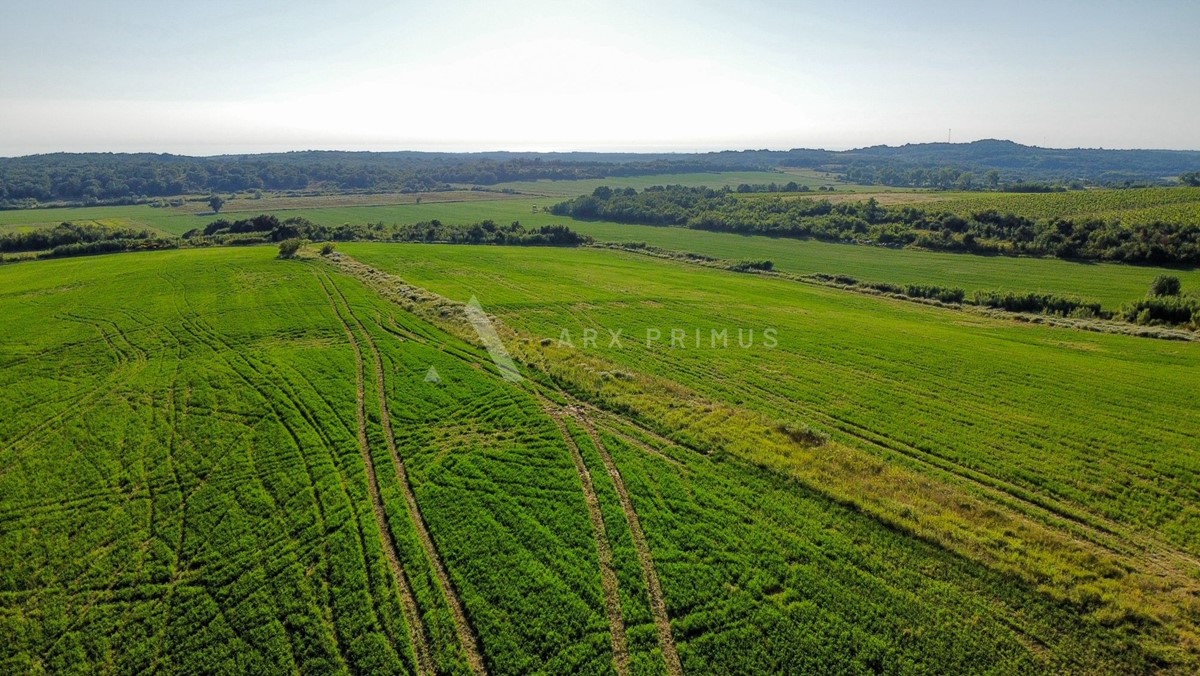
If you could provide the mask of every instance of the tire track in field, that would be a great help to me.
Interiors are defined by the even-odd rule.
[[[368,485],[376,521],[380,532],[380,541],[398,587],[400,599],[413,646],[418,673],[429,674],[435,673],[430,647],[425,635],[420,612],[406,574],[401,565],[379,490],[379,483],[369,446],[366,423],[365,386],[365,370],[361,346],[325,283],[334,284],[324,274],[321,285],[354,351],[356,367],[358,441],[368,476]],[[379,375],[382,382],[382,370]]]
[[[189,311],[187,316],[181,315],[181,326],[197,336],[204,338],[203,342],[226,367],[251,390],[255,391],[291,439],[312,491],[316,524],[322,535],[326,532],[325,510],[305,450],[305,444],[294,426],[277,403],[277,398],[289,402],[330,448],[331,442],[318,425],[307,417],[299,403],[301,399],[285,381],[273,382],[262,377],[263,363],[257,363],[232,345],[214,328],[203,320],[202,315],[193,309],[185,294],[181,296]],[[182,528],[179,550],[181,558],[187,532],[186,523],[191,498],[207,485],[210,477],[219,470],[224,461],[220,460],[210,466],[204,474],[198,476],[198,482],[185,494],[181,494]],[[277,498],[266,486],[259,471],[255,469],[244,478],[255,481],[271,501],[275,513],[282,514]],[[325,625],[342,660],[349,659],[338,639],[339,634],[336,626]],[[288,550],[299,563],[305,549],[293,534],[286,537],[293,546]],[[389,634],[386,624],[382,619],[372,596],[372,606],[375,619],[384,635]],[[332,615],[333,609],[327,594],[320,594],[314,589],[314,599],[324,596],[324,611]],[[259,378],[253,379],[233,363],[234,359]],[[273,391],[266,389],[270,384],[282,397],[277,397]],[[250,432],[254,426],[250,425],[238,438]],[[328,564],[323,572],[328,581]],[[254,468],[254,462],[251,456],[248,463]],[[345,493],[345,485],[343,479],[341,487]],[[360,544],[362,536],[360,525]]]
[[[591,475],[576,442],[561,419],[562,413],[550,408],[548,402],[543,402],[546,412],[553,421],[568,448],[580,479],[593,530],[599,560],[604,600],[609,621],[613,655],[614,668],[619,676],[630,674],[626,630],[622,615],[614,558]]]
[[[591,422],[580,408],[573,408],[572,411],[588,434],[602,459],[616,490],[627,521],[643,573],[667,672],[673,676],[683,675],[682,665],[675,644],[661,586],[648,543],[624,482],[619,471]]]
[[[453,617],[456,632],[468,663],[474,673],[485,675],[487,671],[478,640],[466,614],[465,609],[430,534],[408,477],[406,468],[396,448],[387,401],[383,361],[378,348],[363,324],[354,314],[347,300],[335,283],[325,275],[326,279],[337,293],[345,307],[348,315],[362,332],[364,340],[372,354],[375,366],[377,395],[379,400],[381,423],[397,480],[402,490],[412,522],[416,530],[420,541],[439,581]],[[361,350],[359,363],[361,375]],[[338,315],[345,325],[345,319]],[[355,342],[356,351],[360,350]],[[362,389],[360,380],[360,394]]]
[[[201,312],[192,307],[182,284],[176,284],[187,311],[186,315],[181,314],[182,326],[200,339],[199,344],[206,346],[227,368],[249,388],[257,392],[279,423],[291,436],[307,472],[309,468],[299,436],[283,411],[276,404],[277,396],[258,381],[267,365],[260,361],[256,363],[240,349],[235,347],[221,334],[204,320],[204,316],[217,316],[223,313]],[[400,640],[381,610],[374,576],[370,573],[371,561],[366,544],[368,536],[362,518],[357,509],[350,507],[350,514],[357,547],[368,582],[364,589],[366,604],[375,627],[385,636],[389,646],[401,661],[403,651],[398,646]],[[274,386],[305,419],[327,448],[332,449],[336,444],[317,421],[304,414],[303,401],[284,380],[275,382]],[[352,506],[346,475],[335,455],[331,464],[337,477],[342,499]],[[185,504],[207,482],[209,476],[221,465],[219,460],[201,477],[199,482],[185,498]],[[319,517],[324,518],[323,500],[316,494],[317,486],[310,475],[310,482],[313,486]],[[331,617],[338,614],[330,599],[331,591],[327,596],[326,608]],[[343,643],[339,648],[346,664],[354,664]],[[235,364],[235,360],[257,377],[254,381]],[[341,632],[335,620],[334,643]],[[333,565],[331,557],[325,567],[327,576]],[[333,589],[332,577],[328,588]]]
[[[20,455],[41,438],[43,433],[58,425],[82,416],[96,407],[101,400],[115,394],[126,380],[130,380],[147,366],[144,353],[135,349],[132,357],[115,343],[112,338],[102,327],[98,321],[67,314],[58,318],[91,326],[100,334],[104,342],[116,356],[117,363],[103,379],[90,389],[66,399],[58,412],[27,430],[18,434],[10,441],[6,441],[11,458],[0,471],[0,476],[4,476],[17,464],[25,467],[24,457]]]

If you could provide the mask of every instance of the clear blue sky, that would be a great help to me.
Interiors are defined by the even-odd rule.
[[[845,147],[945,140],[951,127],[955,142],[994,137],[1057,147],[1146,147],[1200,149],[1200,3],[1195,0],[994,2],[772,2],[764,1],[470,2],[300,1],[0,0],[0,156],[56,151],[154,151],[204,154],[315,148],[467,150],[501,149],[698,150],[733,148]]]

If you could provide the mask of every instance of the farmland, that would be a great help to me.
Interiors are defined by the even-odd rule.
[[[269,248],[186,250],[19,264],[0,268],[6,394],[0,416],[1,625],[9,638],[0,655],[5,671],[41,669],[447,672],[605,671],[653,673],[812,669],[969,671],[996,664],[1023,670],[1139,670],[1189,659],[1174,636],[1189,624],[1167,590],[1148,590],[1163,621],[1132,632],[1121,590],[1137,588],[1136,575],[1099,578],[1095,601],[1079,597],[1080,566],[1128,565],[1137,570],[1136,554],[1095,531],[1114,528],[1157,553],[1165,580],[1176,580],[1179,555],[1195,553],[1194,403],[1184,383],[1195,378],[1194,346],[1026,327],[773,280],[695,268],[616,252],[345,244],[347,254],[454,300],[475,294],[499,319],[528,379],[509,383],[429,295],[395,297],[396,282],[318,260],[278,261]],[[813,467],[844,479],[830,459],[894,465],[883,477],[917,479],[990,512],[1013,561],[999,560],[988,543],[939,540],[969,512],[906,523],[875,481],[850,497],[844,484],[815,482],[795,464],[815,451],[799,445],[780,456],[774,432],[746,426],[744,444],[695,435],[684,410],[651,421],[641,403],[608,410],[570,365],[582,358],[603,360],[634,375],[627,388],[677,387],[734,421],[769,417],[812,425],[832,435]],[[538,338],[610,324],[631,334],[693,320],[778,327],[778,350],[692,353],[633,343],[598,355],[539,345]],[[1084,359],[1103,360],[1107,396],[1089,399]],[[1066,557],[1040,586],[1020,566],[1024,555],[1047,567],[1050,554]],[[1151,415],[1178,421],[1138,436],[1130,430]],[[1131,375],[1138,370],[1177,396],[1157,398]],[[1068,386],[1047,399],[1046,373],[1072,374]],[[1071,410],[1080,422],[1046,429],[1054,410]],[[869,344],[868,316],[893,339]],[[1106,449],[1104,465],[1089,461],[1091,443]],[[1067,556],[1086,547],[1091,564]]]
[[[1179,187],[1171,188],[1095,189],[1041,193],[967,192],[891,189],[881,190],[877,187],[863,186],[845,186],[836,183],[839,192],[831,194],[806,194],[793,197],[797,199],[814,198],[839,203],[875,198],[884,206],[909,205],[950,212],[963,216],[979,211],[992,210],[1030,218],[1105,219],[1118,219],[1127,224],[1142,224],[1156,221],[1171,222],[1195,222],[1200,219],[1200,188]],[[752,193],[740,197],[751,200],[768,198],[772,193]]]
[[[562,223],[601,242],[640,242],[670,250],[692,252],[725,259],[770,259],[780,271],[802,274],[820,273],[849,275],[864,280],[908,284],[936,284],[961,287],[967,290],[993,289],[1074,294],[1101,303],[1109,309],[1144,295],[1151,278],[1164,272],[1179,276],[1187,288],[1200,288],[1200,274],[1193,270],[1164,270],[1151,267],[1098,263],[1086,264],[1050,259],[979,256],[908,249],[892,250],[807,240],[794,240],[578,220],[553,215],[546,212],[560,197],[507,196],[495,193],[467,193],[472,199],[439,203],[437,195],[426,195],[419,205],[413,195],[335,196],[261,200],[239,199],[228,203],[229,218],[265,212],[254,207],[287,204],[287,208],[264,210],[282,217],[298,216],[326,225],[375,222],[408,223],[438,219],[447,223],[468,224],[488,219],[503,223],[519,221],[528,227]],[[180,209],[132,206],[0,211],[0,232],[52,226],[64,221],[105,223],[121,227],[137,227],[177,235],[207,224],[216,217]],[[949,199],[936,205],[967,211],[989,208],[1020,208],[1035,216],[1049,208],[1045,203],[1081,199],[1099,191],[1042,195],[903,192],[880,193],[897,199],[907,194],[914,204],[931,208],[930,197]],[[1152,192],[1160,209],[1193,208],[1194,190],[1178,189],[1108,191],[1123,196],[1133,204],[1144,204]],[[362,204],[367,198],[386,201],[395,198],[396,204]],[[643,179],[604,179],[610,186]],[[654,177],[683,183],[684,175]],[[830,194],[835,200],[848,195]]]
[[[993,668],[1038,672],[1191,670],[1199,658],[1200,484],[1197,345],[1045,327],[609,249],[345,243],[331,256],[277,261],[273,247],[186,249],[0,265],[4,393],[0,406],[0,593],[0,668],[7,672],[50,670],[449,673],[700,673],[804,671],[969,672]],[[1143,296],[1156,274],[1176,275],[1187,291],[1200,288],[1197,270],[884,248],[562,218],[546,211],[560,196],[484,193],[269,196],[228,202],[230,220],[263,211],[325,223],[562,223],[601,242],[635,242],[724,259],[771,260],[779,272],[849,274],[863,280],[1075,294],[1113,307]],[[134,206],[0,212],[0,227],[12,230],[72,221],[180,233],[213,220],[190,204],[182,208]],[[511,383],[461,318],[471,296],[492,316],[524,379]],[[964,210],[1012,196],[961,194],[938,204]],[[1191,208],[1186,190],[1146,195],[1157,208]],[[1016,195],[1027,208],[1077,209],[1055,195]],[[573,196],[591,181],[559,182]]]

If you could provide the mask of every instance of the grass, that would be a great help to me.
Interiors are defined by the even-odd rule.
[[[776,418],[821,416],[828,424],[865,429],[905,443],[931,445],[958,464],[977,468],[985,455],[990,473],[1041,490],[1047,489],[1134,524],[1156,513],[1153,525],[1200,555],[1200,524],[1186,508],[1194,475],[1177,469],[1196,448],[1190,429],[1200,429],[1200,399],[1179,395],[1200,373],[1200,346],[1021,326],[912,304],[858,296],[797,283],[722,272],[636,256],[597,251],[347,244],[343,250],[367,263],[398,272],[408,281],[452,298],[478,297],[486,308],[532,336],[558,339],[565,327],[578,340],[585,328],[624,330],[630,340],[605,354],[626,367],[655,371],[724,400],[751,403]],[[777,348],[708,350],[710,328],[756,330],[777,329]],[[687,328],[689,349],[669,349],[670,328]],[[1094,452],[1101,452],[1117,472],[1093,466]],[[645,331],[658,328],[665,337],[646,348]],[[1148,470],[1146,486],[1120,488],[1140,473]],[[696,350],[693,328],[703,328],[702,345]],[[1155,420],[1173,421],[1166,429],[1153,429]],[[993,395],[979,402],[981,388]]]
[[[1200,551],[1196,450],[1200,405],[1190,386],[1200,374],[1197,346],[1023,325],[789,282],[594,250],[556,251],[354,244],[344,248],[350,254],[450,298],[476,297],[529,343],[521,355],[599,404],[654,424],[677,441],[700,448],[723,448],[937,540],[955,551],[1043,584],[1049,594],[1085,605],[1099,603],[1096,622],[1122,617],[1161,617],[1191,636],[1194,611],[1183,590],[1194,585],[1194,558]],[[799,451],[773,430],[792,423],[811,424],[833,436],[831,451]],[[610,376],[616,369],[650,378],[635,387]],[[739,347],[739,331],[757,331],[758,343]],[[711,330],[728,331],[728,345],[712,347]],[[1152,593],[1158,574],[1174,582]],[[615,347],[608,338],[618,330],[625,338]],[[584,344],[588,330],[599,338],[592,347]],[[672,330],[680,331],[680,345],[671,346]],[[1169,572],[1149,573],[1167,560]],[[766,344],[769,328],[778,344]]]
[[[693,252],[725,259],[768,259],[784,272],[843,274],[863,280],[908,284],[931,284],[975,290],[990,289],[1075,295],[1102,303],[1106,310],[1144,296],[1151,280],[1159,274],[1179,275],[1186,289],[1200,289],[1200,271],[1108,264],[1080,263],[1051,259],[996,257],[870,247],[590,221],[586,222],[555,216],[546,212],[560,197],[503,197],[493,193],[465,193],[470,199],[440,203],[435,193],[415,205],[415,196],[396,196],[397,204],[347,205],[345,196],[234,201],[229,204],[248,211],[229,211],[229,218],[260,212],[259,206],[288,206],[274,211],[282,217],[299,216],[324,224],[381,222],[406,223],[437,219],[450,223],[472,223],[489,218],[500,222],[521,221],[526,227],[562,223],[604,242],[643,242],[667,249]],[[1141,213],[1148,209],[1195,209],[1200,199],[1200,189],[1145,189],[1033,194],[895,192],[886,194],[887,200],[947,199],[935,205],[958,211],[1008,207],[1038,218],[1054,212],[1073,217],[1125,208],[1126,213]],[[105,222],[179,234],[214,220],[211,214],[196,214],[177,209],[142,206],[0,211],[0,230],[54,225],[65,220]],[[674,182],[753,179],[749,172],[604,179],[595,184],[639,185],[651,179]],[[586,190],[585,182],[554,182],[570,196]],[[390,201],[394,195],[354,196],[348,203],[375,200]],[[813,194],[838,199],[849,198],[845,195]],[[765,174],[782,179],[790,174]]]
[[[315,260],[275,261],[273,247],[168,251],[0,266],[4,392],[0,405],[0,585],[0,668],[6,670],[412,672],[419,658],[411,635],[424,635],[437,671],[467,671],[464,629],[492,672],[607,672],[613,668],[612,620],[605,610],[596,538],[610,544],[631,668],[639,674],[668,671],[647,579],[659,579],[670,631],[685,671],[1144,671],[1176,658],[1142,639],[1156,629],[1093,619],[1092,608],[938,540],[933,511],[924,530],[883,518],[872,502],[848,499],[840,484],[816,485],[787,463],[763,459],[779,440],[746,422],[756,415],[812,423],[836,437],[824,450],[791,447],[790,454],[887,456],[881,441],[932,449],[950,469],[940,474],[896,458],[897,471],[920,472],[944,495],[980,501],[963,477],[994,475],[1051,504],[1127,528],[1159,554],[1195,548],[1192,450],[1194,346],[1017,326],[906,304],[605,251],[346,244],[344,250],[457,299],[471,293],[532,342],[512,342],[528,380],[503,382],[484,351],[458,338],[451,307],[401,298],[398,284]],[[647,421],[637,407],[617,412],[580,408],[582,378],[560,377],[593,357],[585,351],[545,349],[546,371],[530,368],[538,336],[559,337],[558,327],[623,326],[629,334],[701,318],[714,324],[778,325],[777,351],[687,351],[634,345],[602,354],[629,374],[611,382],[677,389],[676,411]],[[736,424],[742,441],[718,444],[687,426],[688,392],[701,394],[732,417],[705,427],[717,436]],[[593,529],[571,443],[593,481],[605,535]],[[403,606],[405,583],[418,610],[415,629]],[[1150,417],[1180,425],[1149,425],[1133,440],[1128,431]],[[575,412],[561,427],[552,416],[569,404]],[[1030,545],[1022,529],[1008,537],[1013,547]],[[1172,397],[1148,391],[1151,379]],[[424,381],[432,365],[442,382]],[[451,609],[460,599],[466,624]]]
[[[1065,218],[1082,220],[1092,218],[1107,220],[1118,219],[1126,224],[1141,224],[1159,221],[1178,223],[1195,223],[1200,221],[1200,188],[1181,187],[1112,190],[1102,189],[1039,194],[981,193],[966,193],[935,205],[938,209],[967,214],[974,211],[990,209],[1037,219]]]

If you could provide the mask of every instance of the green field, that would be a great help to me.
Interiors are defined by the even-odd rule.
[[[1177,471],[1192,460],[1200,427],[1200,394],[1187,385],[1200,377],[1200,346],[1021,326],[903,302],[853,296],[839,291],[600,250],[551,251],[523,248],[347,244],[344,250],[366,263],[394,272],[410,283],[459,300],[475,295],[488,309],[525,334],[556,339],[564,328],[579,337],[584,329],[623,329],[626,336],[642,337],[656,326],[668,337],[648,347],[635,337],[621,349],[601,350],[604,356],[628,368],[651,371],[722,401],[737,401],[778,420],[794,416],[845,431],[867,430],[883,439],[937,454],[962,467],[986,468],[994,477],[1076,503],[1132,525],[1143,524],[1195,554],[1200,554],[1200,523],[1194,510],[1193,473]],[[771,350],[709,350],[709,329],[777,329],[779,345]],[[702,349],[666,349],[672,327],[702,330]],[[1106,458],[1106,466],[1095,465],[1096,453]],[[1173,423],[1156,429],[1159,418]],[[982,402],[972,395],[990,393]]]
[[[65,221],[112,221],[121,225],[133,225],[179,235],[193,228],[202,227],[218,217],[236,218],[263,213],[305,217],[320,223],[410,222],[437,217],[441,214],[488,214],[494,208],[505,214],[527,215],[535,203],[547,207],[564,198],[591,191],[600,185],[642,188],[654,185],[677,184],[692,186],[735,186],[741,183],[766,183],[774,181],[804,180],[779,172],[750,171],[652,175],[571,181],[540,181],[505,183],[487,187],[494,192],[507,189],[529,194],[525,197],[491,192],[456,191],[437,193],[290,196],[269,194],[258,200],[244,197],[227,201],[220,216],[215,216],[200,202],[189,202],[180,207],[157,208],[145,205],[0,210],[0,233],[18,228],[51,227]],[[518,200],[517,204],[509,207],[507,200]],[[536,201],[518,201],[537,197]]]
[[[463,225],[489,219],[504,223],[518,221],[527,226],[563,223],[602,242],[641,242],[671,250],[692,252],[725,259],[769,259],[782,271],[800,274],[820,273],[849,275],[867,281],[926,284],[961,287],[968,292],[991,289],[1069,294],[1100,302],[1110,310],[1144,295],[1151,279],[1160,273],[1179,276],[1187,289],[1200,289],[1200,272],[1113,264],[1076,263],[1063,260],[970,255],[913,250],[890,250],[871,247],[622,224],[578,220],[550,215],[546,210],[562,198],[555,196],[476,199],[440,203],[435,194],[415,205],[413,196],[399,196],[409,203],[356,206],[300,206],[308,200],[320,204],[329,198],[296,198],[287,201],[288,208],[265,210],[283,217],[300,216],[321,224],[364,223],[409,223],[435,219]],[[888,200],[912,199],[917,204],[962,211],[992,208],[1017,211],[1033,218],[1056,214],[1070,217],[1180,209],[1199,221],[1200,189],[1156,188],[1041,194],[954,193],[888,193]],[[213,215],[142,206],[0,211],[0,233],[8,229],[50,226],[66,220],[151,228],[176,235],[211,222]],[[606,179],[593,183],[640,185],[651,179],[688,184],[721,176],[729,181],[753,178],[750,174],[704,174]],[[255,200],[235,200],[236,210],[224,215],[232,220],[254,212]],[[556,181],[564,195],[578,194],[592,182]],[[929,205],[930,197],[946,200]],[[261,201],[266,207],[277,202],[269,199]]]
[[[1200,223],[1200,188],[1172,187],[1113,190],[1102,189],[1040,194],[985,193],[963,193],[958,197],[937,203],[937,208],[957,213],[966,213],[990,209],[1037,219],[1049,219],[1054,218],[1119,220],[1126,224],[1141,224],[1159,221],[1173,223]]]
[[[361,260],[459,301],[473,294],[497,317],[527,379],[508,383],[437,305],[391,297],[397,284],[317,260],[279,261],[270,247],[128,254],[0,266],[5,397],[0,407],[0,610],[3,670],[426,672],[430,671],[702,673],[804,671],[1141,671],[1191,659],[1176,636],[1195,627],[1173,596],[1197,550],[1196,451],[1196,346],[1034,327],[609,251],[363,244],[342,247]],[[714,327],[777,328],[776,349],[689,350],[629,341],[621,349],[543,348],[538,339],[605,326],[631,335],[700,322]],[[758,420],[811,424],[833,436],[825,446],[790,445]],[[611,379],[580,365],[603,362],[634,375]],[[1141,586],[1149,555],[1159,587]]]

